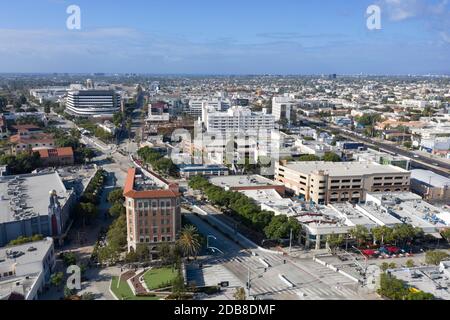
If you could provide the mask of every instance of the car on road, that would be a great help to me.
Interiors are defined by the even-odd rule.
[[[417,155],[413,155],[414,158],[419,158],[421,156]]]

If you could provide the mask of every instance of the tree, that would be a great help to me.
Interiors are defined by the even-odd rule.
[[[64,252],[66,253],[61,253],[61,257],[65,266],[67,267],[72,265],[76,265],[77,261],[77,259],[75,253],[71,252]]]
[[[342,234],[338,235],[337,235],[333,233],[333,234],[327,236],[327,243],[332,253],[334,254],[337,248],[341,246],[344,242],[344,238]]]
[[[190,257],[191,256],[196,257],[201,247],[201,243],[200,236],[196,227],[192,225],[186,225],[181,231],[178,242],[184,256]]]
[[[109,193],[107,198],[108,202],[113,203],[120,202],[118,203],[123,203],[125,199],[124,198],[123,193],[123,189],[121,188],[117,188]]]
[[[121,127],[122,124],[124,120],[124,116],[122,112],[118,112],[113,115],[113,122],[116,127]]]
[[[380,269],[384,272],[388,270],[389,268],[389,263],[385,262],[383,262],[380,267]]]
[[[409,268],[413,268],[415,265],[414,261],[412,259],[408,259],[406,262],[406,267]]]
[[[374,244],[376,244],[378,240],[382,246],[386,241],[390,242],[388,241],[392,240],[392,233],[393,233],[392,229],[387,226],[377,226],[371,230],[374,240]]]
[[[450,244],[450,228],[446,228],[448,229],[445,229],[442,231],[441,232],[442,237],[446,239],[448,243],[449,242]]]
[[[118,202],[116,202],[109,208],[109,212],[108,210],[110,216],[116,218],[120,216],[121,215],[126,213],[126,210],[122,203]]]
[[[314,155],[307,154],[309,155],[301,155],[298,159],[298,161],[305,161],[303,162],[310,161],[320,161],[320,158]]]
[[[183,275],[182,274],[180,270],[177,275],[172,281],[172,293],[181,298],[181,296],[185,293],[186,289]]]
[[[409,291],[406,286],[404,282],[388,274],[384,273],[380,277],[380,288],[378,293],[383,296],[393,300],[404,300],[404,297],[407,296]]]
[[[60,287],[64,279],[64,274],[62,272],[58,272],[58,273],[53,274],[50,279],[50,283],[54,286],[58,288],[59,287]]]
[[[299,234],[300,230],[300,226],[297,220],[292,217],[288,217],[284,215],[273,216],[268,226],[263,229],[267,238],[272,239],[282,239],[288,238],[292,228],[292,233],[294,237]]]
[[[87,222],[86,221],[86,220],[89,222],[96,217],[98,213],[98,209],[97,208],[93,203],[89,203],[81,202],[78,206],[78,212],[83,219],[83,223]]]
[[[435,300],[435,298],[433,294],[420,291],[418,292],[410,292],[406,295],[405,300]]]
[[[355,238],[358,244],[358,246],[362,246],[360,245],[369,238],[369,232],[367,228],[365,226],[361,225],[358,225],[356,226],[350,230],[349,234],[354,238]]]
[[[83,148],[82,151],[83,158],[87,160],[89,162],[95,157],[95,153],[92,149],[88,148]]]
[[[66,299],[75,295],[76,291],[73,289],[69,289],[66,285],[64,288],[64,296]]]
[[[432,265],[439,265],[441,261],[448,260],[450,257],[450,255],[447,253],[443,251],[433,250],[435,251],[430,251],[426,252],[425,261],[427,264]]]
[[[234,293],[233,296],[234,299],[237,300],[241,301],[246,300],[246,293],[244,288],[243,287],[239,287],[237,288],[236,288]]]
[[[95,300],[95,295],[91,292],[86,292],[81,295],[81,300]]]
[[[328,162],[341,162],[342,160],[336,153],[330,152],[326,152],[322,160]]]
[[[416,238],[421,236],[423,232],[421,229],[413,227],[412,225],[408,224],[398,224],[393,227],[392,232],[392,236],[396,243],[398,241],[405,243],[408,241],[412,241]]]

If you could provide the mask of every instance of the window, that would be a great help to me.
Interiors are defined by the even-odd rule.
[[[156,237],[153,237],[153,242],[158,242],[158,237],[154,236]]]

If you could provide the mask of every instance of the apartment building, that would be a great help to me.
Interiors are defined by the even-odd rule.
[[[274,129],[274,123],[275,121],[273,115],[267,113],[265,108],[262,112],[252,112],[249,108],[237,106],[235,106],[224,112],[210,112],[205,115],[203,119],[206,129],[208,133],[223,132],[247,132],[270,131]]]
[[[395,166],[387,165],[382,165],[369,162],[342,162],[338,163],[328,162],[293,162],[281,161],[275,164],[275,179],[280,182],[284,183],[287,188],[292,190],[299,196],[307,201],[311,201],[318,204],[325,204],[337,202],[357,202],[364,201],[367,192],[409,191],[410,185],[410,172]]]
[[[127,231],[128,251],[135,250],[139,244],[148,245],[152,254],[156,254],[157,250],[156,245],[162,243],[173,243],[176,239],[180,230],[181,226],[180,195],[178,185],[170,183],[153,172],[134,168],[130,168],[128,172],[125,184],[124,191],[125,202],[127,221]]]
[[[229,102],[224,99],[217,97],[209,98],[211,97],[198,97],[189,99],[188,108],[185,113],[195,117],[202,117],[203,111],[207,108],[212,108],[216,111],[225,111],[229,106]]]
[[[76,116],[88,117],[91,116],[111,116],[120,110],[121,104],[121,97],[119,93],[113,90],[73,90],[68,92],[68,95],[66,101],[66,108],[67,112]]]

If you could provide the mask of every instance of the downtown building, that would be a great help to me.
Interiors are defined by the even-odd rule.
[[[299,102],[300,101],[290,98],[292,97],[286,96],[277,96],[279,97],[274,97],[272,100],[272,113],[275,119],[275,121],[279,121],[283,119],[286,119],[286,124],[289,125],[291,124],[291,114],[295,106],[298,106]]]
[[[21,237],[29,237],[38,234],[60,240],[64,237],[64,234],[69,226],[70,218],[70,213],[76,201],[74,191],[66,189],[64,184],[57,172],[45,172],[43,173],[0,177],[0,247],[6,245],[11,241]]]
[[[271,136],[275,126],[273,116],[269,114],[264,110],[261,112],[254,112],[245,107],[235,106],[224,112],[220,112],[210,108],[203,113],[202,120],[197,123],[194,139],[191,143],[185,144],[185,151],[194,155],[195,163],[236,164],[242,164],[249,160],[252,164],[257,163],[260,154],[259,150],[266,152],[271,149]]]
[[[48,237],[40,241],[2,248],[0,248],[0,300],[38,300],[45,289],[50,283],[51,274],[55,269],[56,263],[54,245],[53,239]]]
[[[129,168],[125,184],[124,192],[127,222],[127,233],[128,251],[135,250],[138,245],[148,245],[152,254],[157,252],[157,245],[163,243],[174,243],[181,228],[181,221],[180,196],[178,184],[170,183],[155,173],[141,169]]]
[[[73,90],[68,92],[66,100],[66,111],[74,116],[87,117],[112,117],[113,114],[119,112],[121,107],[121,97],[119,93],[113,90]]]
[[[281,161],[275,164],[275,179],[280,182],[284,183],[286,187],[305,200],[313,202],[317,204],[324,204],[340,202],[352,202],[357,203],[365,200],[366,192],[398,192],[410,190],[410,178],[411,174],[409,171],[390,165],[384,165],[368,162],[320,162],[322,161],[294,162]]]

